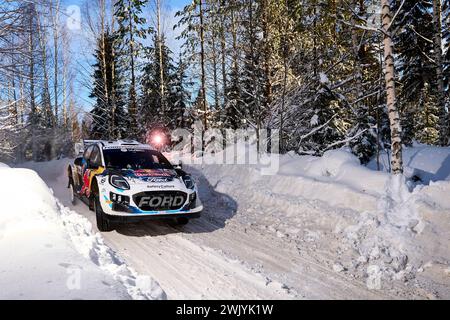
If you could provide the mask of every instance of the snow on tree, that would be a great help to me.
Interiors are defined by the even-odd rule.
[[[91,113],[93,121],[90,137],[97,139],[114,139],[127,138],[129,133],[127,128],[129,124],[127,114],[125,108],[125,97],[124,78],[123,74],[124,70],[124,66],[117,53],[117,35],[111,33],[107,27],[104,35],[100,35],[97,41],[97,48],[94,56],[96,60],[93,77],[94,83],[90,97],[95,99],[96,102]]]

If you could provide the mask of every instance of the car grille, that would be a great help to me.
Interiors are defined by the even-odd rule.
[[[138,207],[140,209],[144,211],[156,211],[177,210],[182,208],[185,203],[187,198],[187,194],[183,192],[179,191],[151,191],[149,192],[142,192],[134,195],[133,200]]]

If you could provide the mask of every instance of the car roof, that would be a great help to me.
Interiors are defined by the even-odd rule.
[[[105,140],[84,140],[84,145],[86,149],[89,145],[97,144],[103,150],[121,149],[125,148],[128,149],[151,150],[155,150],[151,145],[147,144],[143,144],[137,141],[133,140],[113,140],[109,141]]]

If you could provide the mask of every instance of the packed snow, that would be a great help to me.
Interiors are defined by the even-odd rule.
[[[61,205],[38,174],[30,169],[10,168],[4,164],[0,163],[0,198],[1,202],[0,221],[0,299],[163,299],[165,294],[157,283],[148,276],[138,275],[132,268],[128,267],[118,255],[105,244],[100,234],[93,231],[91,223],[85,218]]]
[[[324,157],[302,156],[291,153],[280,156],[278,173],[267,175],[267,165],[212,164],[221,154],[203,158],[206,163],[184,165],[198,181],[200,193],[205,209],[202,217],[183,227],[178,227],[162,222],[151,222],[120,226],[116,231],[103,234],[105,243],[116,251],[137,272],[151,276],[161,285],[169,299],[260,299],[411,299],[450,299],[450,180],[442,173],[447,170],[450,148],[442,148],[418,146],[405,152],[405,162],[412,172],[428,172],[418,179],[412,175],[393,177],[384,170],[376,171],[372,161],[367,167],[361,165],[356,157],[344,149],[325,152]],[[72,215],[83,215],[92,223],[96,218],[83,204],[71,205],[66,187],[65,167],[70,160],[64,159],[45,163],[29,163],[25,166],[35,169],[54,191],[56,196]],[[193,160],[184,154],[167,154],[175,164],[180,159],[187,163]],[[242,148],[238,154],[247,153]]]

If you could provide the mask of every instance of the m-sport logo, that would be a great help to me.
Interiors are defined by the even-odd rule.
[[[170,195],[167,195],[163,196],[142,196],[138,204],[139,207],[161,208],[165,208],[180,207],[185,202],[185,198],[183,196],[179,195],[175,196]]]
[[[170,177],[150,177],[146,179],[146,182],[153,183],[160,183],[171,182],[173,179]]]

